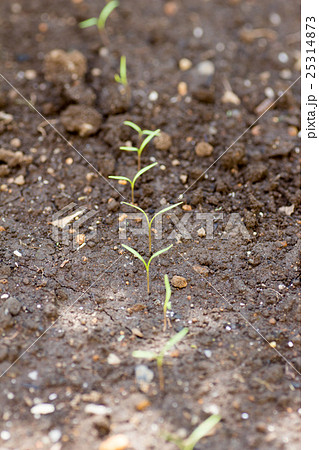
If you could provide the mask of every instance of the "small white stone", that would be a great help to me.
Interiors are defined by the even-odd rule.
[[[209,358],[213,355],[212,354],[211,350],[206,349],[205,351],[204,349],[204,355],[208,358]]]
[[[289,58],[287,54],[288,53],[282,52],[281,51],[278,55],[278,60],[282,63],[284,64],[288,62]]]
[[[13,253],[14,255],[18,257],[22,257],[22,254],[17,250],[16,249]]]
[[[2,296],[1,294],[1,299],[5,299],[9,298],[9,294],[3,294]]]
[[[215,67],[213,63],[214,62],[208,61],[210,60],[206,60],[201,62],[197,65],[197,70],[200,75],[205,76],[209,76],[213,75],[215,71]]]
[[[266,96],[267,97],[271,99],[273,99],[275,95],[274,90],[270,87],[266,87],[264,91],[264,92]]]
[[[216,50],[219,52],[223,52],[225,50],[225,46],[224,43],[220,42],[216,44]]]
[[[156,91],[152,91],[149,95],[148,97],[150,101],[154,102],[158,100],[158,93]]]
[[[197,232],[198,236],[201,237],[201,238],[206,236],[206,232],[204,228],[202,226]]]
[[[44,415],[53,413],[55,410],[55,409],[54,405],[47,403],[39,403],[41,404],[37,404],[31,408],[31,413],[34,415]]]
[[[289,341],[288,343],[288,347],[292,348],[294,346],[293,342]]]
[[[61,439],[62,435],[61,431],[58,429],[52,429],[48,434],[49,437],[52,443],[56,443],[57,442]]]
[[[200,38],[203,36],[203,29],[200,27],[196,27],[193,29],[193,33],[194,37],[199,39]]]
[[[121,362],[120,358],[115,354],[114,353],[110,353],[108,356],[107,360],[108,364],[113,365],[119,365]]]
[[[104,406],[106,405],[91,404],[87,404],[84,409],[85,413],[95,415],[99,415],[103,416],[110,415],[112,412],[111,408]]]
[[[28,376],[31,380],[36,381],[38,378],[38,373],[37,371],[33,371],[29,373]]]
[[[48,398],[50,398],[48,399],[52,401],[55,400],[57,398],[57,394],[55,393],[51,393],[53,394],[50,394]]]
[[[231,330],[231,327],[227,325],[225,328],[228,332],[229,331]]]
[[[180,178],[180,181],[184,184],[186,184],[188,176],[185,174],[181,174],[179,178]]]
[[[275,13],[271,13],[269,17],[269,19],[272,24],[272,25],[276,26],[280,25],[281,21],[281,18],[279,14]]]
[[[11,435],[9,431],[5,430],[3,430],[2,432],[1,430],[0,437],[3,441],[6,441],[10,439],[11,437]]]
[[[29,69],[25,71],[25,78],[30,81],[36,79],[37,75],[37,72],[36,71],[32,69]]]
[[[242,413],[241,417],[243,418],[241,419],[247,420],[249,418],[249,414],[247,413]]]
[[[279,74],[282,79],[286,80],[291,79],[292,75],[292,74],[291,70],[287,69],[283,69]]]

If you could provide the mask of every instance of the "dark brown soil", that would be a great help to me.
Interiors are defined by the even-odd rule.
[[[266,108],[262,102],[273,94],[275,99],[299,77],[299,2],[239,0],[194,1],[122,0],[107,22],[108,48],[104,49],[96,29],[80,30],[77,22],[98,14],[105,1],[63,0],[2,0],[0,4],[0,59],[2,76],[0,80],[0,175],[0,333],[0,405],[0,449],[96,449],[108,435],[123,434],[129,437],[131,450],[176,448],[162,439],[165,431],[188,434],[213,412],[223,417],[212,435],[201,440],[197,449],[299,449],[300,367],[300,154],[299,146],[300,96],[298,81],[225,155],[212,165]],[[134,155],[119,151],[119,147],[135,137],[122,121],[131,120],[148,129],[160,128],[173,139],[169,150],[157,150],[152,143],[142,156],[144,166],[156,159],[162,165],[145,174],[136,185],[136,202],[151,214],[167,202],[176,203],[180,194],[193,213],[186,225],[192,239],[182,237],[167,216],[163,222],[163,240],[154,239],[156,251],[174,242],[174,248],[151,263],[151,296],[147,296],[144,266],[120,248],[123,241],[147,256],[147,236],[138,238],[129,232],[130,241],[119,239],[119,216],[130,209],[120,206],[121,196],[129,197],[128,187],[112,182],[116,190],[106,181],[109,174],[132,176],[136,168]],[[79,228],[87,238],[83,247],[54,239],[54,215],[71,203],[97,213]],[[44,57],[53,49],[78,50],[87,58],[87,72],[83,79],[55,79],[44,73]],[[133,359],[133,350],[157,349],[184,325],[190,328],[187,337],[165,361],[165,391],[160,393],[155,363]],[[172,290],[172,328],[163,333],[164,274],[184,276],[188,287]],[[61,120],[72,104],[72,120],[101,120],[91,134],[76,126],[68,133]],[[206,224],[195,219],[197,213],[223,213],[214,223],[214,239],[200,238],[196,232]],[[122,54],[126,54],[131,100],[114,81]],[[143,393],[136,382],[135,367],[143,363],[154,372],[154,379]],[[37,402],[54,404],[54,412],[37,418],[30,411]],[[87,413],[87,405],[94,403],[112,408],[106,418]],[[209,60],[214,63],[215,73],[210,77],[198,74],[198,63]],[[203,141],[214,146],[211,156],[198,157],[194,146]],[[241,104],[222,101],[228,82]],[[184,57],[192,62],[192,67],[183,72],[178,63]],[[232,222],[236,217],[248,233],[235,232]],[[53,130],[26,100],[55,126]],[[181,220],[185,212],[180,207],[175,213]],[[82,113],[77,117],[75,104],[81,105]],[[120,361],[113,366],[114,353]]]

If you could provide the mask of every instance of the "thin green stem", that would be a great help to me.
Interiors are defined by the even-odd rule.
[[[131,183],[131,200],[133,205],[134,203],[134,185],[135,184]]]
[[[149,272],[149,264],[146,268],[147,276],[147,289],[149,295],[150,293],[150,287]]]

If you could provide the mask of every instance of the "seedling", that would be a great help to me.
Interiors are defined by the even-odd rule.
[[[114,78],[116,82],[122,85],[126,88],[128,85],[127,79],[126,64],[126,58],[123,54],[121,57],[120,64],[120,74],[115,74]]]
[[[124,248],[130,252],[136,257],[142,261],[145,267],[147,276],[147,290],[148,294],[150,294],[150,290],[149,271],[150,265],[153,259],[160,255],[161,254],[167,251],[173,246],[172,244],[168,247],[161,250],[160,250],[150,257],[148,262],[146,263],[142,256],[135,250],[128,246],[124,244],[121,244]]]
[[[98,18],[94,17],[83,21],[79,23],[80,28],[88,28],[92,26],[97,26],[99,32],[101,37],[102,41],[104,41],[104,38],[103,33],[105,29],[105,24],[107,19],[111,13],[115,8],[119,6],[119,4],[118,0],[111,0],[111,1],[107,3],[105,7],[102,10]]]
[[[186,439],[182,439],[174,435],[166,434],[166,440],[173,442],[178,446],[180,450],[193,450],[197,443],[211,431],[217,424],[221,420],[221,416],[217,415],[211,415],[194,430]]]
[[[137,152],[138,158],[138,171],[140,170],[141,162],[141,155],[143,151],[149,142],[156,136],[160,133],[160,129],[158,129],[154,131],[149,133],[148,136],[144,139],[139,148],[137,147],[130,147],[124,146],[120,147],[120,149],[126,151]]]
[[[164,358],[166,354],[170,349],[184,338],[188,332],[188,328],[184,328],[175,335],[165,344],[160,352],[146,351],[134,351],[132,354],[133,357],[138,358],[152,360],[156,360],[158,369],[159,377],[160,389],[163,390],[165,385],[164,381],[163,368],[163,364]]]
[[[184,202],[180,202],[176,204],[170,206],[163,209],[154,215],[150,221],[148,217],[148,216],[144,210],[137,206],[133,204],[130,204],[126,202],[120,202],[123,204],[133,207],[143,213],[147,221],[148,226],[149,242],[149,252],[150,256],[152,252],[152,247],[151,228],[152,224],[155,218],[164,213],[178,206]]]
[[[124,124],[130,127],[135,130],[138,134],[139,136],[139,140],[141,140],[142,136],[145,135],[149,135],[153,133],[153,131],[151,130],[145,130],[141,129],[138,125],[130,121],[124,121]]]
[[[120,176],[109,176],[108,178],[117,180],[121,180],[129,182],[131,186],[131,196],[132,206],[134,203],[134,189],[135,183],[140,176],[158,164],[157,162],[156,162],[149,165],[138,171],[132,180],[126,177]]]
[[[164,325],[163,330],[165,332],[167,328],[167,310],[171,310],[171,304],[170,300],[171,296],[171,289],[168,276],[165,273],[164,278],[166,293],[165,300],[163,308],[164,321]],[[170,321],[168,320],[169,327],[171,327]]]

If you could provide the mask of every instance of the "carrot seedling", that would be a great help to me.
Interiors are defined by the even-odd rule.
[[[177,447],[181,450],[193,450],[197,443],[210,432],[217,424],[222,418],[218,415],[211,415],[194,430],[186,439],[182,439],[174,435],[168,434],[165,435],[166,440],[175,443]]]
[[[157,129],[149,134],[143,141],[139,147],[132,147],[124,146],[120,147],[120,149],[126,151],[137,152],[138,158],[138,171],[140,170],[141,164],[141,155],[143,151],[149,142],[156,136],[160,133],[160,129]]]
[[[165,273],[164,278],[166,294],[163,309],[164,322],[163,331],[165,332],[167,328],[167,310],[171,310],[171,304],[170,300],[171,296],[171,289],[168,276]],[[171,327],[170,321],[168,320],[169,327]]]
[[[80,28],[88,28],[92,26],[96,26],[97,27],[101,37],[102,42],[105,40],[103,34],[105,30],[105,24],[107,19],[111,13],[115,8],[119,6],[119,4],[118,0],[111,0],[111,1],[107,3],[105,7],[102,10],[99,16],[100,17],[94,17],[83,21],[79,23]]]
[[[160,250],[150,257],[148,263],[146,263],[142,256],[135,250],[128,246],[124,244],[121,244],[124,248],[130,252],[136,257],[142,261],[145,267],[147,276],[147,291],[149,295],[150,293],[150,283],[149,270],[152,260],[161,254],[167,251],[173,246],[172,244],[168,247],[161,250]]]
[[[151,130],[145,130],[141,129],[138,125],[130,121],[124,121],[123,123],[128,126],[135,130],[138,134],[140,140],[141,140],[143,135],[149,135],[153,133],[153,131]],[[158,132],[157,136],[159,134]]]
[[[114,78],[117,83],[122,85],[126,88],[128,86],[127,77],[126,62],[126,58],[123,54],[121,57],[120,64],[120,74],[116,74],[115,73]]]
[[[135,351],[132,353],[132,357],[151,360],[156,360],[158,369],[160,388],[162,390],[164,390],[165,382],[164,380],[163,367],[164,358],[166,354],[170,349],[184,338],[188,332],[188,328],[184,328],[175,335],[165,344],[160,352],[146,351]]]
[[[108,178],[117,180],[121,180],[129,182],[131,186],[131,200],[133,205],[134,203],[134,189],[135,183],[140,176],[158,164],[159,163],[155,162],[150,165],[145,167],[137,172],[137,173],[132,180],[126,177],[122,176],[109,176]]]
[[[154,215],[150,221],[148,217],[148,216],[144,210],[137,206],[133,204],[130,204],[126,202],[120,202],[123,204],[133,207],[143,213],[147,221],[148,226],[149,242],[149,252],[150,256],[152,252],[152,247],[151,228],[152,224],[155,218],[164,213],[182,204],[184,202],[180,202],[176,204],[170,206],[163,209]]]

